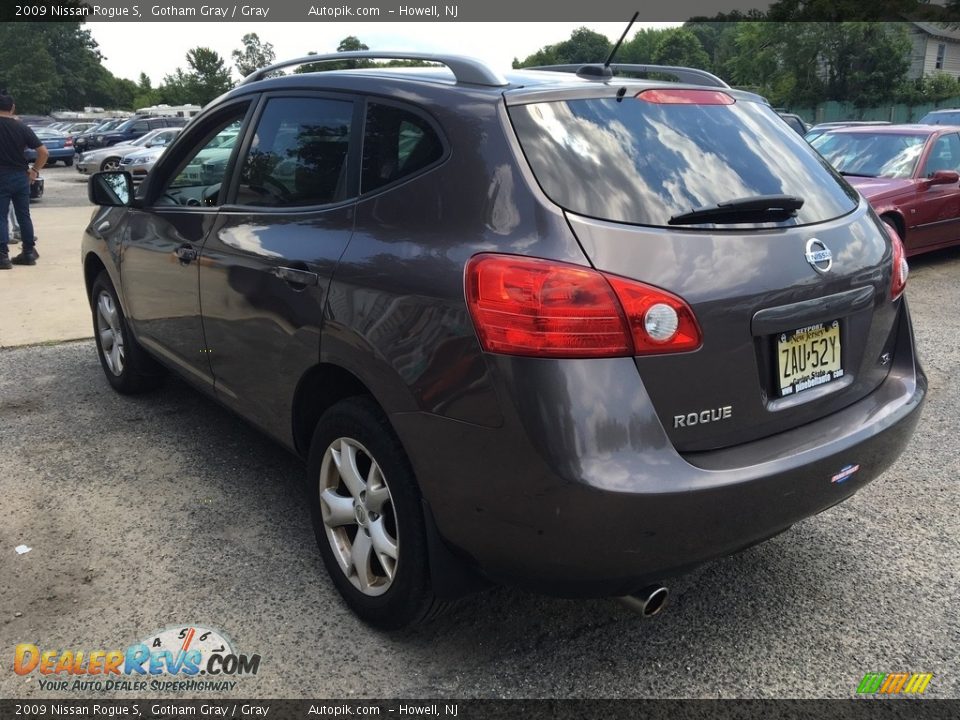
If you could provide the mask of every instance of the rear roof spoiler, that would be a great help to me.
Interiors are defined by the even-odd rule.
[[[640,75],[658,74],[673,76],[677,82],[724,88],[729,88],[728,84],[718,77],[706,71],[694,68],[675,66],[668,66],[637,64],[611,63],[608,67],[613,73],[609,75],[603,72],[604,65],[600,63],[591,64],[565,64],[520,68],[525,70],[572,72],[587,79],[607,79],[613,75],[628,73]]]

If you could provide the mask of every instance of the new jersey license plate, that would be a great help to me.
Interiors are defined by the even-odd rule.
[[[799,393],[843,377],[844,372],[841,362],[841,343],[839,322],[835,320],[829,323],[820,323],[780,334],[777,339],[777,348],[779,375],[779,391],[781,397]]]

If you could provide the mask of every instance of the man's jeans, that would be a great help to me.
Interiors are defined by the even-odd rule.
[[[35,243],[34,231],[30,215],[30,182],[27,172],[20,170],[0,170],[0,218],[6,219],[11,202],[17,219],[20,226],[23,251],[33,251]],[[8,255],[9,232],[8,223],[5,221],[0,224],[0,255]]]

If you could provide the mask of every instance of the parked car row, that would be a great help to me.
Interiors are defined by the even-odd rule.
[[[167,128],[181,128],[186,125],[188,119],[180,117],[149,117],[135,116],[116,123],[109,123],[97,128],[88,131],[76,139],[78,152],[82,153],[93,149],[131,142],[153,130]]]
[[[121,143],[101,148],[93,149],[81,154],[77,163],[77,170],[82,174],[89,174],[94,172],[120,169],[121,163],[125,157],[132,153],[147,149],[163,149],[174,139],[182,129],[178,127],[164,127],[150,131],[146,134],[129,142]]]

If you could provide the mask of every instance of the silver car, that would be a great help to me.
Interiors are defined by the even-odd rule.
[[[131,142],[92,150],[81,155],[75,164],[78,171],[83,174],[89,174],[100,171],[117,170],[121,169],[121,162],[127,155],[147,148],[166,147],[177,135],[182,128],[158,128]]]
[[[155,146],[139,149],[137,151],[128,153],[122,160],[119,168],[130,173],[135,185],[139,185],[146,177],[148,173],[156,162],[163,154],[166,150],[167,146]]]

